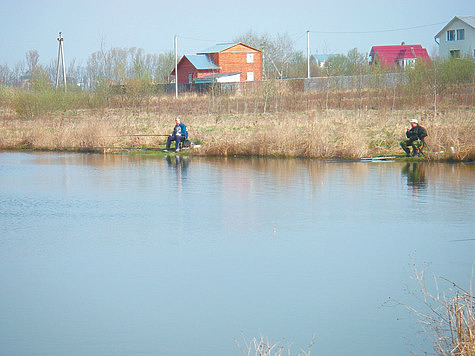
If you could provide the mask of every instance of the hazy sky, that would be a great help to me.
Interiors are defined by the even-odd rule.
[[[339,0],[312,1],[246,0],[237,1],[195,0],[168,1],[152,0],[119,1],[103,0],[59,1],[55,0],[0,0],[0,64],[12,65],[25,60],[25,53],[33,49],[39,52],[39,63],[46,64],[56,59],[58,50],[58,31],[63,32],[65,57],[67,64],[74,58],[77,64],[85,65],[90,54],[100,49],[101,44],[107,49],[114,47],[142,47],[146,53],[162,53],[173,50],[173,35],[178,35],[179,54],[192,54],[220,42],[227,42],[251,30],[258,34],[288,34],[294,43],[295,48],[306,53],[306,30],[310,31],[310,48],[312,53],[346,53],[355,46],[361,52],[368,53],[373,45],[400,44],[403,40],[408,44],[422,44],[431,55],[436,48],[434,37],[453,17],[475,15],[475,0],[448,1],[444,0],[381,0],[377,1],[361,0],[357,1]]]

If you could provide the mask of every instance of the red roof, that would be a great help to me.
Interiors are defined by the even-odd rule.
[[[428,61],[430,60],[427,52],[425,48],[420,45],[392,45],[388,46],[373,46],[371,50],[370,55],[372,58],[371,62],[375,61],[378,56],[379,61],[383,67],[390,66],[395,64],[404,59],[419,58],[424,62]]]

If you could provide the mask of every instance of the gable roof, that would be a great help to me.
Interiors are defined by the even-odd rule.
[[[208,55],[204,54],[198,54],[196,55],[183,55],[178,64],[179,65],[186,59],[198,70],[217,70],[221,68],[213,62],[209,57]],[[175,73],[175,68],[173,68],[170,74],[170,75],[174,75]]]
[[[439,31],[434,37],[436,38],[440,38],[446,30],[447,28],[451,26],[454,21],[458,19],[459,20],[465,23],[475,29],[475,16],[455,16],[452,20]]]
[[[237,45],[241,45],[260,52],[258,49],[252,47],[241,42],[234,42],[232,43],[220,43],[213,46],[201,52],[198,53],[202,54],[213,53],[218,53],[233,47]]]
[[[394,64],[398,61],[404,59],[416,58],[420,58],[424,61],[428,61],[429,57],[425,48],[420,45],[393,45],[391,46],[373,46],[371,50],[370,55],[374,60],[376,55],[377,55],[382,66],[386,66]]]
[[[187,55],[183,56],[186,57],[196,69],[200,70],[213,69],[219,69],[220,67],[213,62],[206,54],[198,54],[196,55]]]
[[[217,53],[227,49],[234,46],[238,44],[239,43],[220,43],[208,48],[202,52],[199,53]]]

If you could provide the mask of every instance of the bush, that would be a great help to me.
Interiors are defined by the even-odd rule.
[[[0,107],[7,106],[11,106],[13,99],[14,95],[14,91],[12,88],[1,85],[0,86]]]
[[[48,113],[56,111],[62,111],[70,109],[89,108],[94,108],[101,107],[106,104],[106,100],[99,94],[79,91],[70,91],[56,90],[51,88],[43,90],[16,90],[13,96],[12,103],[15,110],[21,118],[30,119],[41,117]]]
[[[473,83],[475,79],[475,62],[470,58],[451,58],[441,62],[436,60],[428,63],[417,62],[415,68],[407,71],[409,80],[409,86],[413,94],[420,95],[428,91],[435,91],[440,93],[450,86],[458,86]]]

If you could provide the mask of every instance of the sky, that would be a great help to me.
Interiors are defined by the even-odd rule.
[[[0,64],[14,65],[21,61],[25,62],[25,54],[30,50],[38,50],[40,64],[46,65],[58,58],[58,33],[62,32],[66,66],[74,59],[76,65],[86,65],[90,55],[102,48],[107,50],[113,47],[141,47],[146,53],[159,54],[174,50],[174,36],[178,35],[178,51],[180,55],[199,52],[217,43],[228,42],[250,31],[260,35],[266,34],[272,37],[287,35],[291,39],[295,49],[307,53],[306,31],[310,31],[310,52],[324,54],[345,54],[354,47],[363,53],[369,52],[374,45],[419,44],[426,48],[430,56],[438,52],[433,37],[455,16],[466,16],[475,15],[475,0],[448,1],[444,0],[384,0],[376,1],[362,0],[356,1],[340,0],[310,1],[242,0],[238,1],[196,0],[167,1],[157,0],[114,1],[110,0],[62,0],[0,0]]]

